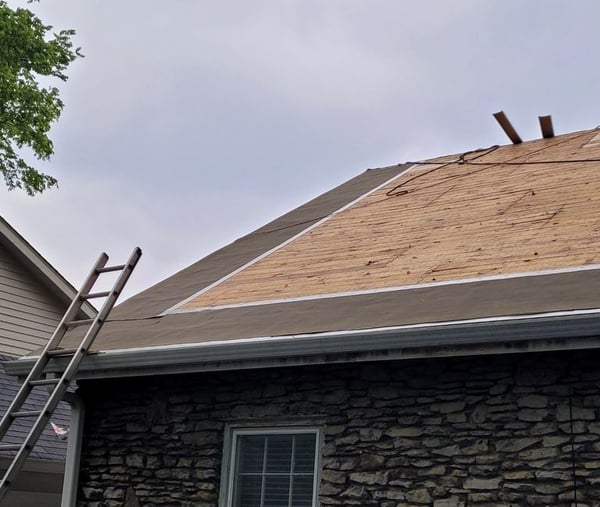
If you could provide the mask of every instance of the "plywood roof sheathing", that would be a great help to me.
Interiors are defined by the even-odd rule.
[[[277,301],[297,301],[329,294],[366,293],[397,287],[546,270],[566,269],[599,264],[598,239],[600,208],[600,178],[596,162],[579,162],[577,149],[597,134],[594,130],[499,148],[460,164],[461,157],[436,159],[397,174],[387,182],[324,219],[202,289],[170,310],[187,312]],[[600,144],[588,149],[589,157],[600,154]],[[552,160],[563,160],[564,170],[558,170]],[[406,193],[393,193],[400,184]]]

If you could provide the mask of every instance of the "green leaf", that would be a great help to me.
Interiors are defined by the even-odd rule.
[[[48,135],[52,124],[59,118],[63,108],[58,89],[52,86],[44,87],[39,82],[40,77],[52,77],[63,81],[67,79],[66,70],[75,59],[82,56],[79,48],[73,48],[72,39],[74,30],[63,30],[52,34],[52,26],[45,25],[37,16],[28,9],[8,7],[5,1],[0,0],[0,171],[8,189],[22,189],[31,196],[58,185],[54,177],[41,173],[23,159],[22,149],[29,149],[38,160],[47,160],[54,152],[53,144]]]

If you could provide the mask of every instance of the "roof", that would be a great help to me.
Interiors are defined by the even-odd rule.
[[[0,216],[0,243],[16,257],[18,261],[25,265],[30,272],[57,297],[58,300],[68,305],[76,294],[77,290],[27,241],[4,219]],[[95,316],[96,310],[90,303],[86,302],[82,306],[82,311],[87,317],[91,317]]]
[[[350,357],[374,359],[374,350],[387,357],[407,357],[407,343],[413,348],[443,346],[444,354],[467,352],[463,346],[496,347],[502,341],[502,350],[523,350],[509,343],[521,340],[529,342],[543,338],[547,348],[598,346],[600,308],[600,133],[594,129],[516,145],[500,146],[418,162],[370,170],[251,233],[116,307],[96,341],[97,355],[86,359],[81,375],[127,375],[132,365],[145,372],[163,370],[169,361],[180,370],[197,368],[254,367],[269,357],[280,364],[305,363],[310,355],[320,353],[322,361],[346,360]]]
[[[30,455],[30,459],[56,461],[64,461],[66,453],[67,441],[56,436],[49,425],[41,435]],[[16,378],[7,375],[2,362],[14,359],[13,357],[0,354],[0,417],[4,414],[15,397],[20,386]],[[4,444],[20,444],[28,434],[29,426],[25,421],[17,420],[11,426],[3,440]],[[38,388],[33,391],[22,409],[28,411],[41,410],[48,398],[48,393],[44,389]],[[62,427],[68,427],[70,423],[70,412],[68,404],[61,402],[52,417],[52,422]],[[11,452],[0,452],[0,456],[10,456]]]
[[[600,257],[597,246],[600,235],[600,173],[597,162],[557,165],[537,163],[553,158],[600,157],[600,142],[578,151],[593,133],[574,134],[550,141],[541,141],[487,150],[465,156],[471,163],[455,163],[457,157],[443,158],[403,170],[350,205],[262,257],[254,260],[238,272],[202,290],[186,302],[176,307],[176,311],[192,311],[219,307],[352,293],[366,293],[377,290],[494,276],[598,265]],[[505,160],[518,165],[506,165]]]

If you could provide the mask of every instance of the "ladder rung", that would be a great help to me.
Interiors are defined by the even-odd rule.
[[[49,378],[51,379],[47,379],[33,380],[29,382],[30,385],[35,386],[51,385],[60,383],[61,379],[59,378]]]
[[[82,319],[78,320],[66,321],[64,324],[69,327],[75,327],[87,324],[91,324],[94,320],[95,319]]]
[[[12,412],[11,415],[13,417],[34,417],[38,416],[43,412],[39,411],[20,411],[16,412]]]
[[[121,264],[123,265],[106,266],[108,267],[99,268],[95,271],[98,273],[103,273],[119,271],[123,270],[126,266],[126,264]]]
[[[78,348],[74,348],[70,349],[59,349],[47,350],[46,354],[51,357],[72,355],[77,352]]]
[[[0,447],[0,451],[19,450],[22,446],[22,444],[1,444]]]
[[[101,298],[109,296],[112,292],[113,291],[103,291],[105,292],[100,292],[84,294],[80,296],[82,300],[87,300],[97,298]]]

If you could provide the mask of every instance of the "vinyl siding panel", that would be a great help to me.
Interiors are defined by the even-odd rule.
[[[0,244],[0,352],[19,355],[25,354],[37,349],[47,341],[63,314],[65,307],[55,299],[49,290],[27,271],[5,247]]]

